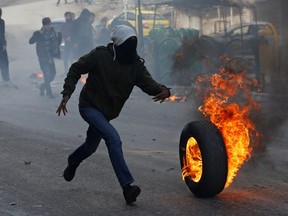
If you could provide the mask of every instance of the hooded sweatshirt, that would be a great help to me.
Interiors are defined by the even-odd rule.
[[[101,111],[108,120],[112,120],[118,116],[126,101],[129,97],[135,85],[138,86],[141,90],[149,95],[154,96],[162,92],[162,88],[166,86],[157,83],[151,76],[144,64],[144,60],[137,55],[132,59],[130,64],[126,64],[114,58],[115,52],[113,48],[114,44],[110,42],[107,47],[101,46],[93,50],[88,54],[82,57],[71,66],[66,78],[61,94],[71,96],[75,89],[76,85],[82,74],[88,74],[86,82],[81,91],[79,99],[79,107],[94,107]],[[120,38],[116,38],[117,42]]]

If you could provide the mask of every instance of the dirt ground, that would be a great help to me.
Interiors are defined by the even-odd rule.
[[[260,114],[259,126],[264,133],[263,146],[253,152],[250,160],[241,168],[232,185],[214,198],[200,199],[194,196],[182,180],[178,151],[180,133],[185,124],[200,117],[192,95],[189,96],[186,102],[174,102],[154,103],[150,97],[135,89],[126,104],[119,118],[111,122],[121,135],[125,157],[137,184],[141,186],[142,192],[134,206],[127,206],[124,201],[121,190],[110,163],[105,144],[101,143],[96,153],[81,164],[74,180],[68,184],[61,176],[69,154],[84,141],[87,126],[78,113],[77,107],[79,92],[82,86],[80,82],[68,105],[68,115],[59,117],[54,113],[61,99],[60,94],[65,74],[61,60],[56,60],[57,75],[52,88],[57,97],[53,99],[39,96],[39,83],[43,81],[31,75],[40,71],[35,52],[35,47],[28,44],[29,36],[40,26],[42,16],[61,17],[66,10],[80,11],[84,6],[71,4],[56,6],[56,1],[45,0],[3,7],[3,17],[6,21],[8,48],[12,81],[17,87],[6,87],[0,82],[0,216],[42,216],[46,215],[57,216],[136,215],[172,215],[205,215],[209,216],[236,215],[267,215],[284,216],[288,215],[288,161],[287,136],[288,126],[286,113],[287,103],[285,97],[268,94],[256,94],[255,96],[263,108]],[[102,13],[109,13],[99,5],[85,5]]]

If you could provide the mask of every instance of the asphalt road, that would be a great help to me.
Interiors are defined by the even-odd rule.
[[[287,216],[288,212],[287,130],[288,126],[285,114],[280,119],[278,113],[279,104],[273,103],[263,96],[258,98],[263,106],[263,129],[269,128],[271,138],[265,142],[265,147],[251,158],[240,170],[233,184],[216,197],[207,199],[196,198],[182,180],[178,152],[179,137],[182,129],[186,123],[201,118],[193,100],[193,96],[186,92],[189,97],[186,102],[175,102],[153,103],[152,99],[136,88],[126,104],[119,118],[111,122],[121,135],[125,157],[137,184],[141,186],[142,192],[134,206],[126,206],[120,188],[110,163],[105,144],[101,143],[97,152],[81,164],[73,181],[68,184],[61,176],[69,154],[84,141],[87,126],[78,114],[77,105],[81,82],[68,104],[68,115],[59,117],[54,113],[61,99],[59,93],[63,85],[64,74],[62,62],[56,60],[57,75],[53,85],[53,92],[59,96],[54,99],[40,97],[38,87],[41,79],[34,78],[32,74],[39,71],[35,48],[27,43],[32,30],[25,25],[21,27],[9,24],[9,19],[13,17],[14,6],[5,9],[11,74],[12,79],[17,88],[0,85],[0,216],[74,216],[139,215],[148,216],[152,215],[185,216],[197,215],[212,216],[232,215]],[[51,14],[62,13],[63,9],[44,1],[45,7]],[[25,12],[29,9],[39,11],[39,4],[34,4],[17,6],[17,10]],[[38,20],[42,14],[34,14]],[[269,124],[273,118],[274,124]]]

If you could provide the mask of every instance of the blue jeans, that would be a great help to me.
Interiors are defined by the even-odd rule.
[[[95,108],[79,108],[80,114],[85,121],[89,124],[89,127],[86,134],[87,134],[85,142],[79,147],[69,156],[69,160],[73,163],[80,163],[91,155],[95,152],[101,140],[104,139],[106,144],[111,162],[119,182],[122,188],[126,185],[135,182],[125,162],[122,150],[122,143],[119,135],[115,128],[114,128],[100,111]]]
[[[54,79],[56,75],[56,71],[54,59],[52,58],[39,58],[40,67],[43,73],[44,77],[44,82],[41,86],[41,89],[42,87],[44,91],[45,89],[47,93],[47,95],[52,95],[51,85],[50,84]]]

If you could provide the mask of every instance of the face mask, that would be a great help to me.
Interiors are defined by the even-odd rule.
[[[137,54],[136,47],[137,49],[137,38],[131,38],[127,40],[122,44],[118,46],[115,45],[114,47],[116,52],[116,56],[120,61],[124,63],[128,63],[132,62],[135,58]]]

